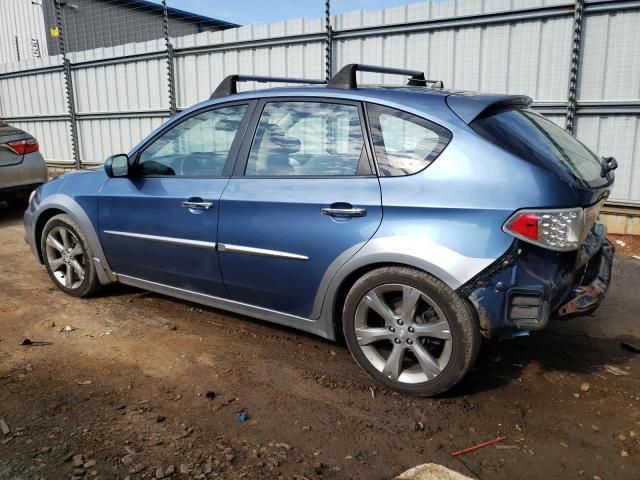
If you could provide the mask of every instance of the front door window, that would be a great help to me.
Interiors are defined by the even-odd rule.
[[[221,176],[235,137],[248,105],[236,105],[207,111],[190,117],[164,133],[146,148],[140,155],[137,168],[139,175],[150,176],[216,177]]]

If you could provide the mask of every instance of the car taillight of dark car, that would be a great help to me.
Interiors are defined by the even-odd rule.
[[[17,155],[23,155],[39,151],[39,146],[37,141],[34,137],[30,139],[13,141],[5,143],[7,146],[14,151]]]

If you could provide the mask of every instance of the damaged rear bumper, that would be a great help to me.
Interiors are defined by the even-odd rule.
[[[593,312],[603,300],[611,279],[611,270],[615,248],[606,238],[606,229],[603,224],[596,223],[581,248],[573,252],[555,252],[517,240],[507,253],[483,272],[459,289],[459,293],[468,299],[477,312],[482,333],[485,337],[498,338],[514,336],[532,330],[540,330],[546,327],[550,319],[557,316],[563,318],[585,315]]]
[[[602,246],[598,255],[590,263],[595,263],[595,276],[591,282],[585,285],[581,285],[574,289],[572,293],[573,297],[558,309],[558,317],[566,317],[580,315],[586,315],[594,311],[600,304],[604,298],[610,284],[613,259],[615,252],[613,245],[607,240]]]

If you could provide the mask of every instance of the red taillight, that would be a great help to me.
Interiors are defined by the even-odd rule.
[[[585,230],[591,228],[591,224],[585,227],[584,210],[579,207],[562,209],[528,209],[515,212],[503,225],[503,230],[518,238],[543,247],[558,251],[576,250],[586,235]]]
[[[19,155],[23,155],[35,152],[39,150],[39,146],[37,140],[34,138],[24,140],[20,140],[8,142],[6,145],[10,147],[15,153]]]
[[[538,215],[528,213],[524,213],[519,215],[514,219],[511,222],[508,229],[529,239],[535,240],[539,239],[539,227],[538,223],[539,219]]]

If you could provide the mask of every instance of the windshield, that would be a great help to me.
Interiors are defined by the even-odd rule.
[[[599,187],[608,183],[608,179],[601,177],[602,167],[600,159],[583,144],[564,130],[551,121],[530,109],[513,109],[500,111],[494,114],[478,118],[471,123],[471,127],[481,136],[520,157],[557,174],[568,173],[575,179],[589,187]]]

